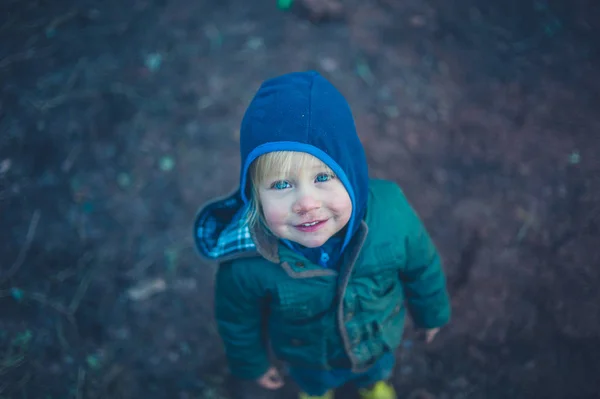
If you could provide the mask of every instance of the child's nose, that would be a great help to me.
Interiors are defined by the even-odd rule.
[[[294,213],[300,214],[304,214],[319,208],[321,207],[320,201],[311,195],[302,195],[294,204],[292,209]]]

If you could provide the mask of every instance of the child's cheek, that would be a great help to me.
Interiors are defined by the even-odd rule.
[[[351,200],[345,191],[339,193],[335,198],[337,200],[331,202],[331,210],[341,218],[350,218],[352,210],[352,204]]]
[[[265,203],[263,206],[263,211],[266,223],[269,228],[275,233],[278,227],[285,223],[285,214],[279,207],[274,204],[269,203]]]

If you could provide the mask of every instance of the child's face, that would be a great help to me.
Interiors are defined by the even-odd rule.
[[[321,161],[314,157],[311,161],[307,163],[305,168],[292,169],[287,175],[281,176],[276,171],[271,175],[266,176],[258,187],[258,192],[266,224],[277,237],[295,242],[307,247],[312,248],[321,246],[331,237],[345,227],[351,217],[352,207],[351,199],[343,185],[329,170]]]

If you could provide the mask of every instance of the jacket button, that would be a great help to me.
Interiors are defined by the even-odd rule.
[[[292,346],[299,347],[297,346],[302,346],[303,344],[303,342],[301,340],[297,339],[292,339],[290,342]]]
[[[304,267],[304,263],[300,261],[296,261],[295,266],[300,267],[300,268]]]

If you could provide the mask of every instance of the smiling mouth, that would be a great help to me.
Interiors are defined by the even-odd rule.
[[[294,226],[299,230],[300,230],[304,232],[310,232],[318,230],[318,229],[328,221],[328,219],[324,219],[326,220],[321,220],[313,221],[301,224]]]
[[[321,221],[312,221],[314,222],[310,222],[298,225],[299,226],[304,227],[308,227],[313,226],[317,224],[323,222]]]

